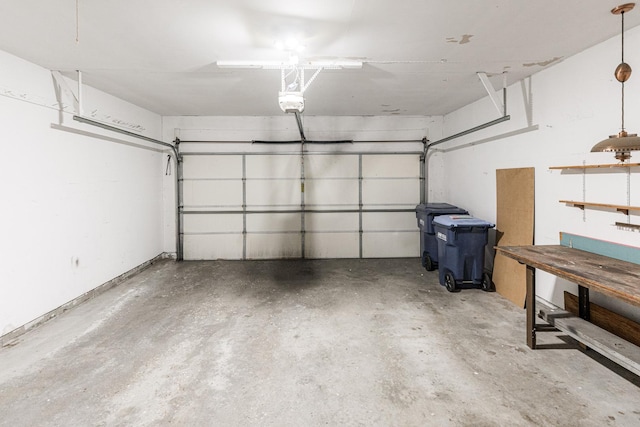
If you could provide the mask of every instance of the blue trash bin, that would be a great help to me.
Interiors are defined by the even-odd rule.
[[[494,289],[489,274],[484,272],[484,250],[488,240],[488,230],[496,225],[469,215],[442,215],[434,218],[433,223],[438,246],[439,268],[439,278],[440,284],[445,286],[449,292],[454,292],[466,286],[479,287],[488,292]]]
[[[422,266],[428,271],[432,271],[438,268],[438,246],[435,235],[434,227],[432,222],[435,217],[440,215],[455,214],[469,214],[466,210],[447,203],[428,203],[426,204],[420,204],[416,206],[416,215],[418,226],[420,229],[420,254]]]

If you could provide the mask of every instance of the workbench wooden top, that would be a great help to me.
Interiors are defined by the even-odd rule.
[[[640,306],[640,265],[576,249],[558,245],[532,245],[530,246],[499,246],[495,248],[498,253],[535,268],[539,269],[598,292],[620,299],[636,306]]]

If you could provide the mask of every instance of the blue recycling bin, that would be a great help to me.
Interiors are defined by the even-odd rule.
[[[442,215],[434,218],[433,223],[438,246],[439,268],[439,278],[440,284],[445,286],[449,292],[454,292],[466,286],[479,287],[486,291],[494,290],[490,275],[484,271],[484,250],[488,240],[488,230],[496,225],[469,215]]]
[[[420,204],[416,206],[416,215],[418,226],[420,229],[420,254],[422,266],[428,271],[434,271],[438,266],[438,246],[435,235],[434,227],[432,222],[435,216],[450,214],[469,214],[466,210],[447,203],[429,203],[425,204]]]

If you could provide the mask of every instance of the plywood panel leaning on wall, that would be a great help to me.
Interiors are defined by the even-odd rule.
[[[500,169],[496,171],[497,210],[496,227],[497,233],[496,242],[497,246],[510,246],[529,245],[533,244],[534,228],[534,184],[535,172],[534,168],[518,168],[516,169]],[[493,279],[497,292],[520,307],[524,307],[526,292],[527,267],[510,258],[499,256],[495,260]]]

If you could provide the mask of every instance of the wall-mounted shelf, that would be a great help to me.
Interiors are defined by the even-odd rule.
[[[616,222],[615,225],[619,227],[625,228],[634,229],[640,230],[640,225],[636,224],[628,223]]]
[[[583,165],[559,166],[552,166],[548,168],[552,170],[555,169],[583,169],[606,168],[625,168],[636,167],[640,166],[640,163],[619,163],[615,164],[605,164]]]
[[[616,163],[614,164],[588,164],[576,165],[554,166],[549,167],[550,170],[577,170],[581,171],[582,179],[582,201],[570,200],[560,200],[560,203],[564,203],[570,206],[580,208],[583,212],[583,221],[586,221],[586,212],[585,208],[592,208],[611,209],[624,214],[629,217],[631,211],[640,211],[640,207],[636,206],[631,206],[631,180],[632,168],[636,167],[640,167],[640,163]],[[586,178],[590,171],[596,170],[604,172],[613,171],[619,171],[623,170],[627,178],[627,204],[625,205],[602,203],[586,202],[586,191],[587,183]],[[640,229],[637,225],[630,224],[625,228]],[[621,226],[618,222],[616,225]]]
[[[629,211],[640,211],[640,207],[634,206],[620,205],[599,203],[585,202],[579,201],[561,200],[558,202],[568,204],[578,208],[583,209],[586,207],[592,207],[607,208],[614,209],[627,215],[629,214]]]

